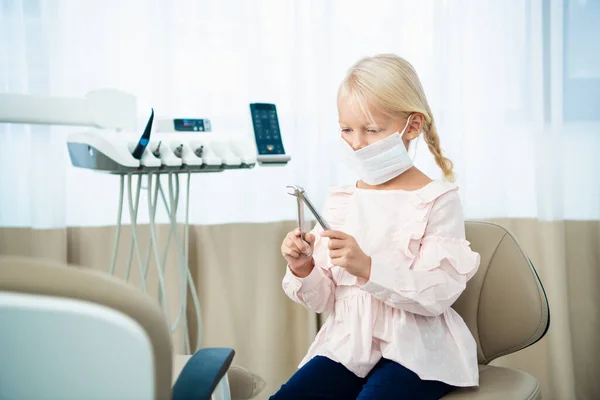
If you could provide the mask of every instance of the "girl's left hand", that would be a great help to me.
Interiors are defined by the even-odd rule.
[[[340,231],[328,230],[320,233],[320,236],[329,238],[329,255],[333,265],[341,267],[348,271],[351,274],[366,281],[370,279],[371,261],[371,257],[367,256],[360,247],[353,236]]]

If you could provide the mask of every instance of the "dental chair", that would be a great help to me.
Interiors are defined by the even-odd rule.
[[[240,367],[231,366],[235,351],[225,348],[204,348],[191,356],[173,355],[170,331],[163,313],[152,299],[135,288],[103,273],[78,268],[40,259],[17,257],[0,257],[0,399],[121,400],[208,400],[224,377],[228,374],[233,398],[246,399],[253,397],[260,388],[252,374]]]
[[[444,397],[444,400],[535,400],[542,398],[539,383],[536,378],[523,371],[488,365],[495,359],[519,351],[536,343],[545,335],[549,327],[550,319],[548,302],[542,285],[533,266],[512,235],[503,228],[495,224],[479,222],[467,222],[466,227],[467,238],[471,243],[472,249],[481,255],[481,263],[478,272],[469,282],[465,291],[453,306],[465,321],[477,341],[478,359],[480,366],[480,385],[477,389],[462,388]]]
[[[37,259],[0,257],[0,399],[144,399],[207,399],[227,371],[233,399],[250,399],[260,392],[264,383],[260,378],[239,367],[230,366],[233,349],[204,349],[192,356],[173,356],[169,329],[161,311],[151,300],[136,289],[102,274]],[[536,343],[547,333],[550,319],[547,298],[533,266],[512,235],[498,225],[479,222],[466,222],[467,237],[473,249],[481,255],[480,268],[453,307],[463,318],[477,341],[481,385],[477,388],[461,388],[446,396],[443,400],[541,400],[540,386],[536,378],[523,371],[488,365],[495,359],[521,350]]]

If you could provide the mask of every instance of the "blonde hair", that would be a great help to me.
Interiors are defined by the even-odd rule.
[[[423,127],[424,139],[437,164],[441,169],[446,179],[454,182],[453,163],[444,156],[440,146],[440,142],[435,123],[422,86],[416,72],[410,63],[401,57],[391,54],[382,54],[371,57],[363,58],[351,67],[338,90],[338,101],[342,100],[349,101],[355,105],[373,122],[367,106],[370,105],[391,118],[406,118],[412,113],[422,114],[425,120]]]

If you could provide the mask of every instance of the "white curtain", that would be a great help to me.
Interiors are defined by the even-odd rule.
[[[285,149],[293,157],[289,166],[193,176],[191,223],[207,224],[240,221],[274,221],[294,217],[294,202],[285,192],[286,184],[303,184],[316,202],[321,203],[328,186],[353,180],[337,157],[338,132],[335,93],[347,68],[360,57],[383,52],[395,52],[412,62],[420,74],[439,126],[442,145],[455,166],[468,218],[533,217],[544,219],[600,219],[600,120],[591,103],[598,103],[599,53],[594,37],[598,36],[599,1],[436,1],[250,1],[149,1],[1,0],[0,13],[0,91],[82,97],[87,91],[105,87],[121,89],[137,96],[140,127],[153,106],[158,116],[211,118],[215,132],[252,135],[248,103],[261,101],[277,104]],[[82,128],[70,128],[0,124],[1,226],[109,225],[115,222],[118,188],[117,178],[71,167],[65,143],[66,134]],[[419,145],[416,163],[434,177],[440,176],[425,145]],[[589,88],[578,94],[574,82]]]

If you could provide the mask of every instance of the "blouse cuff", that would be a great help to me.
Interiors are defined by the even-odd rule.
[[[320,267],[315,265],[309,275],[303,278],[298,277],[293,273],[288,265],[286,274],[288,279],[293,282],[298,291],[302,288],[303,291],[310,291],[318,287],[323,280],[326,276]]]

